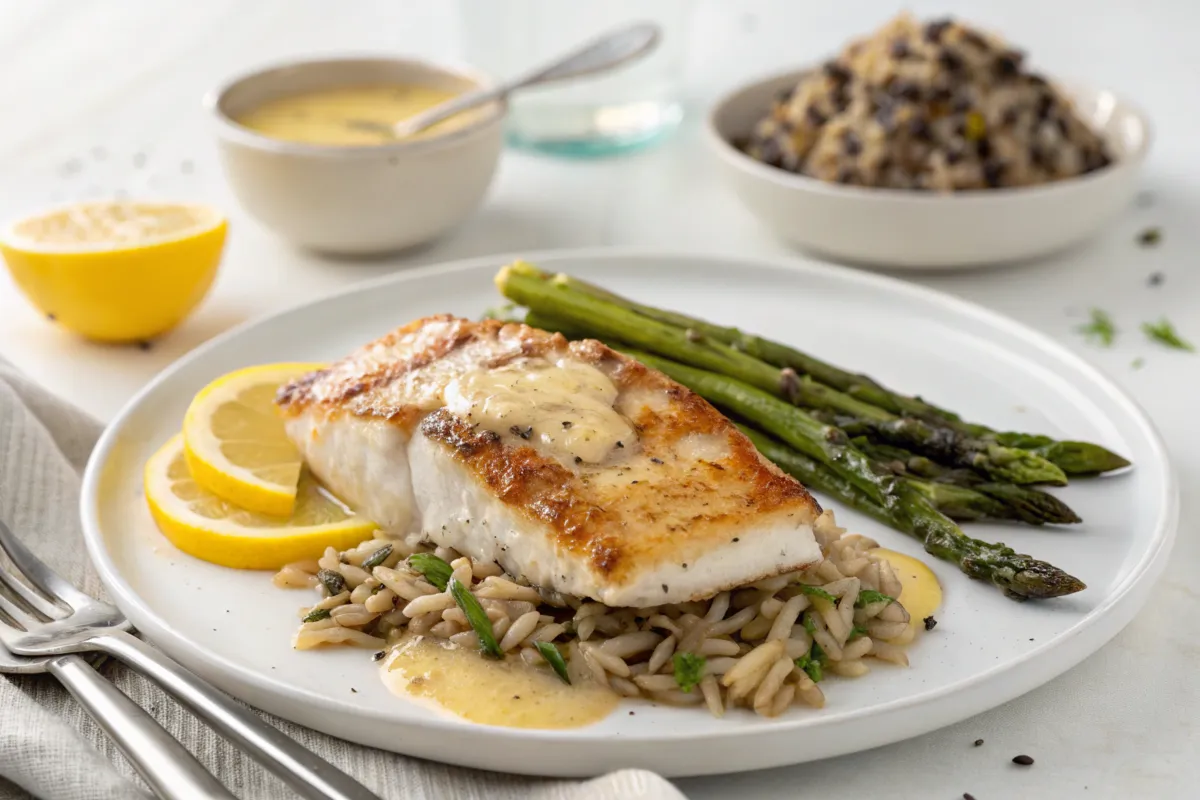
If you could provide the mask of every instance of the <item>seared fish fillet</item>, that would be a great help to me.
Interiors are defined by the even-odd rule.
[[[339,362],[281,388],[277,398],[289,434],[316,475],[353,508],[393,534],[450,547],[473,558],[496,562],[534,585],[619,606],[649,606],[711,597],[720,591],[804,567],[821,559],[811,528],[821,510],[803,486],[766,462],[740,432],[704,400],[662,375],[594,341],[573,342],[526,325],[435,316],[403,326]]]

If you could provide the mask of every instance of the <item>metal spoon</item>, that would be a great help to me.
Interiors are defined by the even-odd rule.
[[[659,25],[648,22],[640,22],[610,32],[531,72],[489,88],[468,92],[392,125],[366,120],[352,120],[348,123],[353,127],[385,134],[397,139],[409,137],[437,123],[466,110],[507,98],[510,93],[522,88],[600,73],[637,59],[651,52],[661,40],[662,31]]]

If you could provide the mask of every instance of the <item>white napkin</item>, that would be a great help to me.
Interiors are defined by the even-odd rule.
[[[81,538],[77,510],[81,470],[101,430],[101,424],[32,383],[0,359],[0,515],[15,533],[61,574],[99,598],[105,593],[87,561]],[[45,800],[127,800],[150,795],[97,726],[54,679],[48,676],[0,676],[0,797],[26,797],[25,791]],[[668,781],[650,772],[624,769],[587,782],[527,778],[441,765],[356,745],[271,718],[282,731],[356,778],[384,798],[567,800],[685,800]],[[183,743],[240,798],[294,797],[286,787],[176,704],[158,688],[119,665],[108,664],[103,672]]]

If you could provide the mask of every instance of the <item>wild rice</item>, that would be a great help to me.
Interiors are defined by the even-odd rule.
[[[907,665],[905,647],[914,636],[907,611],[894,600],[902,586],[889,564],[870,553],[877,543],[866,537],[845,534],[826,512],[813,528],[825,559],[806,570],[718,594],[710,600],[644,608],[617,608],[526,585],[504,574],[499,565],[475,561],[443,547],[434,551],[480,602],[502,651],[542,669],[546,662],[532,646],[534,642],[557,641],[573,682],[594,681],[625,697],[639,697],[671,705],[703,705],[716,717],[732,706],[745,706],[764,716],[776,716],[796,704],[819,708],[825,705],[825,694],[813,678],[824,674],[853,677],[868,673],[868,658]],[[286,565],[273,579],[278,587],[315,588],[320,595],[315,604],[300,610],[300,618],[325,609],[330,617],[300,625],[293,642],[297,649],[349,644],[377,651],[411,634],[445,638],[462,647],[479,648],[479,639],[449,591],[440,591],[404,561],[414,548],[381,536],[342,553],[329,547],[319,560]],[[675,674],[679,659],[698,667],[687,684]],[[856,607],[861,591],[882,592],[888,599]]]

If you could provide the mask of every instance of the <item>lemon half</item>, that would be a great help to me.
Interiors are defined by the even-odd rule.
[[[209,206],[191,204],[100,201],[73,205],[18,220],[0,232],[0,251],[17,285],[45,316],[88,338],[113,342],[146,340],[162,334],[179,323],[204,298],[215,276],[225,240],[227,224],[224,215]]]
[[[319,557],[328,545],[340,550],[350,548],[371,537],[376,527],[374,523],[357,516],[330,494],[307,472],[301,474],[294,513],[286,518],[257,514],[235,506],[204,490],[193,480],[184,453],[183,436],[177,435],[165,444],[146,464],[144,475],[145,492],[151,513],[160,529],[177,548],[193,556],[222,566],[247,569],[275,569],[294,561]]]
[[[186,455],[192,475],[201,487],[236,506],[260,513],[286,516],[292,513],[302,466],[301,456],[286,434],[274,403],[275,392],[287,381],[320,368],[320,364],[284,363],[258,366],[235,371],[215,380],[197,394],[186,412],[183,429]]]

